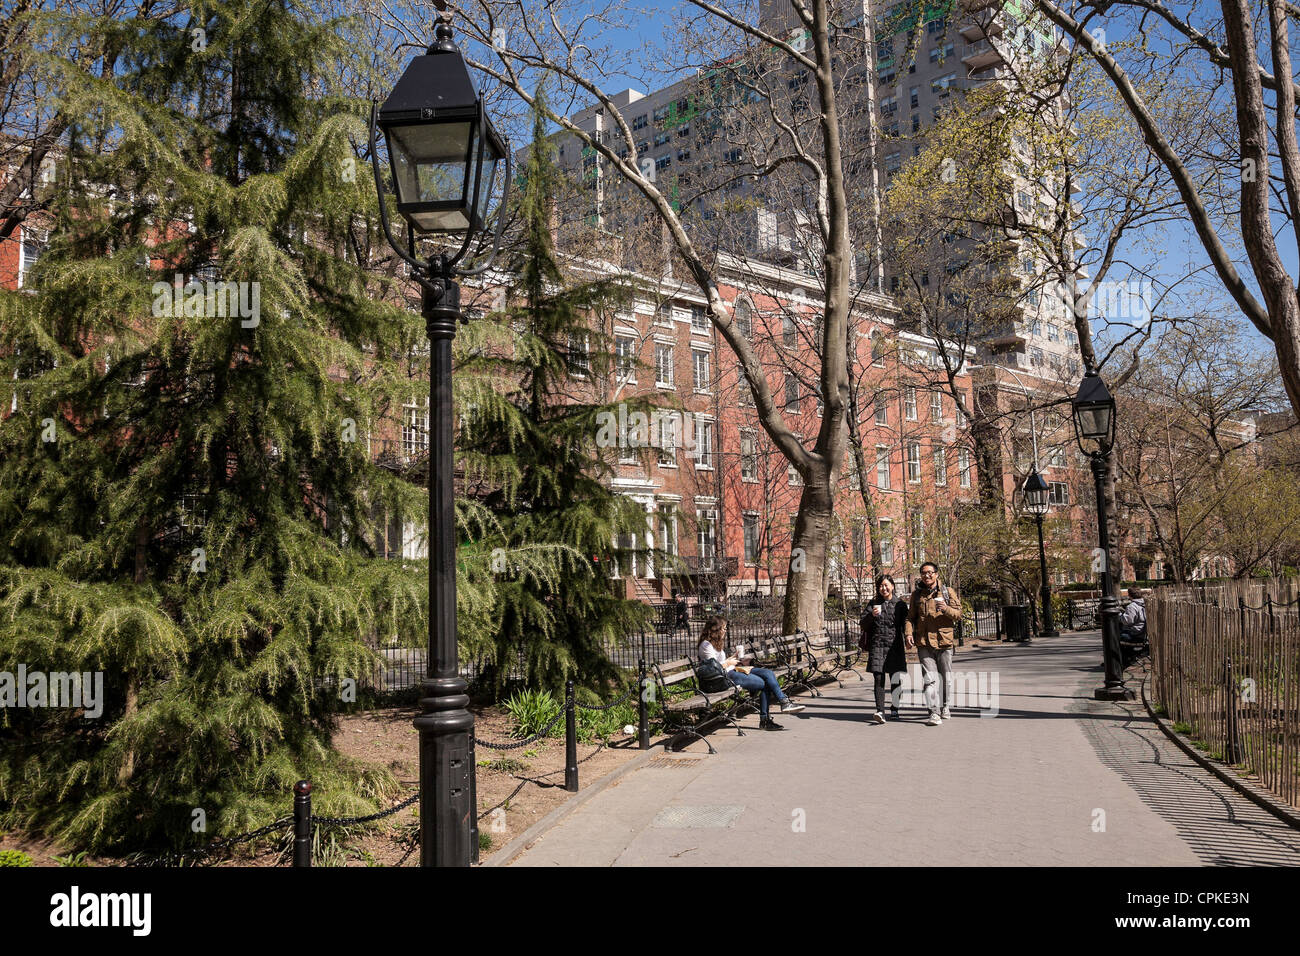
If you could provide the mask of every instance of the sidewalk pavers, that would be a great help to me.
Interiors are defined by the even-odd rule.
[[[759,732],[755,715],[741,721],[746,737],[724,727],[711,731],[716,756],[697,743],[681,754],[657,757],[591,799],[515,858],[514,865],[1097,865],[1300,864],[1300,834],[1237,794],[1175,748],[1138,706],[1093,702],[1091,692],[1101,678],[1098,636],[1087,633],[1040,640],[1032,645],[958,651],[955,670],[998,676],[997,717],[959,706],[941,727],[925,727],[923,709],[905,707],[902,721],[875,726],[866,720],[874,709],[870,680],[826,685],[801,716],[778,716],[786,731]]]

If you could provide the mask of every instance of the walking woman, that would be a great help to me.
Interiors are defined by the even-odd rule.
[[[799,713],[806,707],[789,699],[782,691],[773,672],[765,668],[745,665],[743,661],[728,655],[725,648],[727,622],[722,616],[711,616],[706,623],[697,649],[698,659],[702,662],[713,660],[721,666],[728,680],[740,688],[759,692],[760,706],[760,729],[776,732],[783,729],[781,725],[772,720],[769,713],[769,698],[780,704],[783,713]]]
[[[890,676],[891,704],[891,718],[899,720],[898,696],[903,674],[906,669],[905,639],[908,628],[908,604],[897,595],[895,583],[889,574],[880,574],[875,580],[875,594],[861,620],[860,648],[868,653],[868,668],[873,673],[876,711],[871,718],[877,724],[884,724],[885,692],[886,675]]]

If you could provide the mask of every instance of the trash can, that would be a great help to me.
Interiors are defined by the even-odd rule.
[[[1028,606],[1024,605],[1004,605],[1003,609],[1002,622],[1006,640],[1022,642],[1029,640]]]

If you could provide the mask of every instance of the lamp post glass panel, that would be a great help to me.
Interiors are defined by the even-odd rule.
[[[1089,456],[1094,481],[1098,520],[1098,541],[1101,554],[1102,580],[1102,597],[1100,606],[1105,668],[1105,685],[1094,692],[1095,699],[1133,699],[1134,693],[1125,687],[1119,639],[1119,606],[1113,594],[1109,549],[1108,516],[1105,492],[1110,465],[1109,458],[1114,443],[1115,425],[1115,402],[1104,383],[1095,371],[1090,370],[1084,378],[1072,403],[1074,423],[1080,449]]]
[[[1040,585],[1042,608],[1042,628],[1040,632],[1041,636],[1058,636],[1059,632],[1055,630],[1052,611],[1050,583],[1048,577],[1043,530],[1043,520],[1049,509],[1049,487],[1038,471],[1034,470],[1027,478],[1024,487],[1025,510],[1034,515],[1037,529],[1040,558]]]
[[[468,710],[467,682],[460,674],[457,651],[451,364],[452,341],[461,317],[456,276],[480,274],[492,266],[505,217],[498,215],[491,257],[471,270],[458,267],[477,235],[483,236],[498,163],[505,162],[501,208],[509,201],[510,161],[507,145],[492,127],[444,13],[439,15],[433,45],[409,64],[386,101],[372,116],[370,143],[382,224],[388,241],[422,287],[422,312],[430,341],[429,528],[429,636],[428,665],[415,726],[419,732],[421,860],[423,866],[465,866],[478,857],[472,716]],[[375,143],[375,125],[383,130],[396,209],[408,224],[405,243],[394,237],[387,214],[384,180]],[[418,259],[416,235],[430,235],[449,241],[434,258]]]

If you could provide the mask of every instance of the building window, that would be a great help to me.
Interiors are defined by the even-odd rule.
[[[795,321],[793,317],[789,315],[784,315],[782,321],[782,341],[784,346],[791,349],[797,345],[797,329]]]
[[[871,355],[871,362],[873,366],[880,367],[884,367],[884,350],[878,333],[872,333],[870,337]]]
[[[1047,451],[1047,465],[1055,467],[1066,467],[1066,458],[1064,446],[1050,446]]]
[[[674,349],[672,345],[656,343],[656,385],[664,387],[672,387],[674,383]]]
[[[906,420],[911,421],[916,421],[918,417],[917,414],[916,389],[912,386],[907,386],[904,390],[904,407]]]
[[[885,518],[880,518],[878,524],[882,566],[887,567],[894,565],[894,542],[892,530],[892,520]]]
[[[672,504],[665,503],[658,506],[659,533],[659,549],[666,554],[675,556],[678,552],[677,543],[676,510]]]
[[[658,417],[658,464],[662,467],[678,467],[676,458],[678,417],[674,412],[659,412]]]
[[[697,510],[696,514],[697,522],[697,547],[699,567],[703,571],[708,571],[714,569],[714,558],[716,547],[716,512],[712,510]]]
[[[888,446],[876,445],[876,466],[877,488],[887,491],[890,487],[890,471],[889,450]]]
[[[742,429],[740,433],[741,463],[741,474],[742,480],[755,482],[758,480],[757,443],[756,432],[752,429]]]
[[[748,406],[754,405],[753,393],[748,380],[743,370],[739,371],[737,394],[738,394],[738,404]]]
[[[759,528],[758,523],[759,517],[757,513],[747,512],[743,514],[743,528],[744,560],[746,564],[754,564],[758,561],[759,543]]]
[[[427,399],[423,405],[409,404],[403,406],[402,444],[404,456],[409,458],[424,452],[428,449],[429,409]]]
[[[958,392],[962,403],[954,402],[954,406],[956,423],[958,427],[965,427],[967,423],[967,419],[962,407],[969,399],[965,391]]]
[[[916,110],[919,106],[919,97],[920,87],[912,86],[909,91],[910,95],[910,107]]]
[[[958,454],[959,476],[960,488],[970,488],[971,486],[969,450],[964,447],[959,449]]]
[[[909,483],[919,483],[921,479],[920,458],[920,442],[909,442],[907,445],[907,475]]]
[[[878,400],[875,406],[875,423],[880,426],[888,426],[888,406],[884,401]]]
[[[44,253],[48,242],[48,233],[41,231],[28,223],[20,227],[22,239],[19,249],[19,264],[17,286],[23,289],[27,283],[27,275]]]
[[[620,379],[630,382],[635,382],[634,378],[636,354],[636,341],[632,336],[616,335],[615,340],[616,348],[617,370]]]
[[[856,455],[851,452],[848,456],[846,467],[850,489],[856,491],[861,490],[861,476],[858,468]]]
[[[694,391],[703,392],[708,390],[711,384],[710,369],[710,357],[708,351],[692,350],[694,385]]]
[[[933,449],[935,480],[936,486],[946,486],[947,481],[946,464],[946,449],[944,445],[940,443],[936,443]]]
[[[793,373],[787,373],[785,380],[785,406],[787,411],[797,411],[799,406],[800,398],[800,384],[797,375]]]
[[[943,400],[940,392],[936,391],[931,393],[930,398],[930,420],[936,422],[941,421],[943,416],[942,411]]]
[[[1049,482],[1049,504],[1063,506],[1069,504],[1069,496],[1067,483],[1059,482]]]
[[[669,328],[673,328],[672,307],[672,302],[662,302],[656,308],[654,324]]]
[[[568,345],[570,374],[584,377],[590,374],[589,338],[585,335],[570,335]]]
[[[747,300],[742,300],[736,303],[734,312],[735,324],[738,330],[747,338],[752,338],[752,308]]]
[[[691,326],[693,331],[698,332],[708,332],[709,328],[709,320],[707,311],[702,305],[691,305]]]
[[[801,475],[792,463],[787,463],[787,484],[792,487],[800,486],[803,484]],[[803,435],[795,434],[794,438],[802,444],[803,439]]]
[[[698,456],[696,464],[696,469],[705,469],[713,467],[712,455],[713,451],[713,421],[696,418],[696,451]]]

